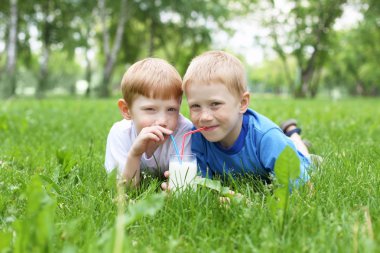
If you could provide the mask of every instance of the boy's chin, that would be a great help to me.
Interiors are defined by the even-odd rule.
[[[211,136],[206,134],[206,135],[202,133],[203,136],[207,141],[212,142],[220,142],[221,140],[222,139],[215,136]]]

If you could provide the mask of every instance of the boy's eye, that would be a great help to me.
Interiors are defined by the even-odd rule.
[[[190,105],[190,109],[193,110],[195,110],[200,109],[200,105],[196,104],[192,104],[194,105]]]
[[[172,112],[176,112],[178,110],[175,108],[169,108],[168,111]]]
[[[142,110],[147,111],[153,111],[155,109],[153,108],[145,108]]]
[[[217,107],[218,106],[222,104],[219,102],[212,102],[211,105],[211,107]]]

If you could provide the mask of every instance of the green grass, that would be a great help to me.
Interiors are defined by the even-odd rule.
[[[324,157],[323,167],[311,177],[316,191],[311,195],[305,188],[292,193],[283,231],[278,222],[278,217],[271,212],[267,202],[271,189],[250,178],[237,179],[228,186],[244,195],[250,201],[234,202],[227,206],[220,203],[218,192],[204,189],[195,192],[186,192],[179,197],[172,195],[165,197],[163,205],[154,209],[151,197],[160,192],[160,182],[155,179],[146,179],[139,190],[126,191],[124,195],[127,216],[136,218],[125,226],[121,241],[128,252],[368,252],[378,252],[380,245],[380,111],[380,100],[349,99],[336,102],[326,100],[312,100],[262,99],[258,96],[252,99],[252,108],[278,122],[290,117],[298,119],[303,130],[303,136],[313,143],[312,152]],[[47,99],[42,101],[24,99],[0,102],[0,252],[112,252],[114,248],[116,226],[115,222],[118,214],[117,195],[114,175],[108,176],[103,167],[106,138],[112,124],[121,118],[114,100]],[[133,214],[133,207],[142,208],[149,214],[139,217]],[[183,111],[187,116],[185,104]],[[128,214],[126,207],[132,210]]]

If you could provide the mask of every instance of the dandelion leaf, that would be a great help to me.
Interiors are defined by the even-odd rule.
[[[288,146],[287,146],[279,156],[275,164],[274,170],[276,177],[277,182],[282,185],[287,186],[289,185],[289,180],[293,180],[300,176],[300,161],[297,155],[293,149]]]
[[[126,217],[126,223],[127,225],[132,223],[146,216],[154,216],[158,210],[159,211],[162,208],[164,203],[165,195],[164,193],[156,193],[158,194],[151,195],[144,199],[139,200],[135,204],[129,205],[127,213],[125,219]]]
[[[205,187],[206,187],[210,189],[218,191],[216,192],[221,192],[222,190],[222,186],[220,181],[216,180],[214,180],[206,178],[196,178],[195,180],[195,184]]]

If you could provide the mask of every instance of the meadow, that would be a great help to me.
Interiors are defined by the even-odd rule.
[[[220,203],[219,192],[204,187],[195,192],[188,191],[180,195],[162,193],[158,179],[146,178],[138,190],[126,190],[116,186],[115,174],[107,175],[103,167],[106,138],[111,125],[120,118],[115,99],[100,100],[68,98],[51,98],[42,100],[22,99],[0,101],[0,252],[380,252],[380,101],[373,99],[345,99],[334,101],[325,99],[307,100],[296,100],[255,96],[250,106],[278,123],[287,118],[297,118],[303,130],[303,136],[314,144],[310,152],[321,155],[324,159],[323,164],[312,176],[314,192],[301,188],[292,193],[283,226],[279,225],[279,218],[267,207],[272,188],[248,177],[226,182],[231,189],[242,194],[247,201],[233,201],[229,204]],[[188,116],[185,103],[182,109],[183,114]]]

